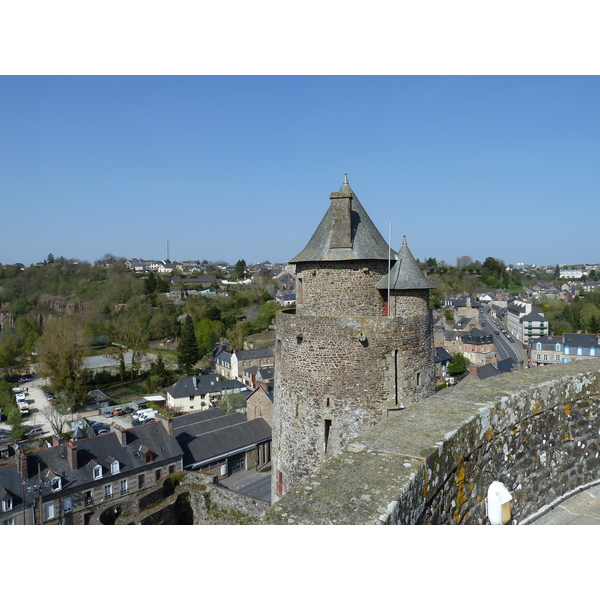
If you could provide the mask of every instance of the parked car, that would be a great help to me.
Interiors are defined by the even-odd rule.
[[[113,416],[112,410],[110,409],[105,409],[103,412],[103,416],[108,418],[112,416]]]
[[[28,428],[26,432],[25,433],[26,436],[31,437],[38,436],[43,434],[43,430],[42,427],[38,426],[34,426],[29,428]]]

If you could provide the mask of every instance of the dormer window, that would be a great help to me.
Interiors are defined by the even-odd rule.
[[[6,497],[2,499],[2,511],[5,512],[9,511],[13,509],[13,500],[12,496],[8,495],[6,495]]]
[[[114,461],[110,463],[110,468],[111,474],[118,474],[120,471],[120,465],[118,460],[114,460]]]
[[[542,348],[542,345],[539,341],[536,345],[536,349],[539,350],[543,349]]]
[[[558,342],[556,345],[556,351],[559,352],[560,350],[560,345]]]
[[[93,467],[93,479],[96,480],[102,478],[102,467],[99,465],[97,465]]]
[[[62,490],[62,479],[60,476],[56,476],[51,480],[52,490],[53,492],[57,492]]]

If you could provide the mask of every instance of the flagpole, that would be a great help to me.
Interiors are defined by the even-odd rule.
[[[392,228],[392,224],[393,223],[389,222],[389,232],[388,255],[388,279],[387,302],[387,316],[390,316],[390,290],[391,268],[391,244]]]

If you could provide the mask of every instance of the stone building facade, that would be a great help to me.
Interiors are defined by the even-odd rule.
[[[290,262],[297,270],[297,308],[279,311],[276,320],[275,375],[273,422],[273,464],[272,498],[275,502],[291,487],[312,471],[327,457],[345,446],[349,441],[388,416],[389,412],[399,410],[434,393],[435,384],[432,318],[429,306],[429,290],[434,286],[423,276],[404,239],[400,252],[391,251],[346,181],[339,192],[330,194],[331,205],[305,249]]]

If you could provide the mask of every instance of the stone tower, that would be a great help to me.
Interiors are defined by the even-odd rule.
[[[325,459],[364,431],[387,417],[390,412],[425,398],[435,392],[434,355],[431,311],[429,307],[429,290],[434,286],[422,273],[404,241],[399,253],[392,252],[345,179],[340,191],[330,194],[331,205],[304,250],[289,262],[296,265],[296,309],[279,311],[276,320],[276,344],[273,431],[273,463],[272,500],[276,501]]]

